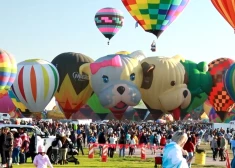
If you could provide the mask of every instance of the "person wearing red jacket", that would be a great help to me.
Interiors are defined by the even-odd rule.
[[[165,147],[167,141],[165,136],[164,134],[161,138],[160,142],[160,146]]]
[[[190,137],[189,137],[183,148],[185,150],[189,153],[188,154],[187,160],[189,168],[191,168],[191,164],[193,156],[194,156],[195,146],[192,142],[192,138]]]

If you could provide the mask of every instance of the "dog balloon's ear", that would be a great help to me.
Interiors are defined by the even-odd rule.
[[[143,74],[143,79],[142,83],[141,88],[145,89],[149,89],[151,87],[153,79],[153,70],[155,69],[155,65],[154,64],[150,64],[146,62],[144,62],[140,65],[142,66]]]
[[[79,69],[79,73],[81,74],[85,74],[89,76],[91,75],[90,64],[91,63],[86,63],[82,65],[81,65]]]
[[[130,54],[129,53],[129,57],[137,59],[138,61],[142,61],[145,57],[146,58],[145,54],[142,52],[144,51],[138,50],[136,51],[135,51]]]

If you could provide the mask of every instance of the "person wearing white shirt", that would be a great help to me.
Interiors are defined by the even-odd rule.
[[[109,144],[111,145],[110,148],[110,158],[113,158],[114,152],[114,151],[116,144],[117,138],[113,136],[115,135],[113,134],[111,134],[109,138]]]
[[[130,143],[129,151],[129,155],[132,156],[133,154],[133,153],[136,143],[133,135],[131,135],[130,141],[129,145]]]

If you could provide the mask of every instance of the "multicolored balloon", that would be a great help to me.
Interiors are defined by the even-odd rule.
[[[233,101],[235,102],[235,64],[233,64],[226,72],[224,78],[224,82],[226,90]]]
[[[107,108],[104,108],[101,104],[97,95],[94,93],[90,98],[87,103],[94,112],[99,116],[101,120],[104,120],[108,114],[108,113],[112,112]]]
[[[233,28],[235,31],[235,0],[211,0],[212,3],[217,10],[223,17]]]
[[[93,60],[87,56],[79,53],[74,53],[71,52],[67,53],[63,53],[57,56],[52,60],[52,65],[53,63],[56,67],[58,71],[60,79],[59,83],[59,87],[55,93],[55,97],[60,107],[63,111],[66,118],[69,119],[73,113],[75,113],[84,105],[85,105],[92,94],[92,90],[89,84],[89,77],[85,74],[80,74],[79,71],[80,66],[86,63],[90,63],[94,61]]]
[[[158,38],[161,34],[177,17],[184,9],[188,3],[190,1],[188,0],[150,0],[122,0],[123,3],[126,8],[131,15],[145,31],[153,34]]]
[[[209,94],[208,99],[210,103],[216,111],[216,112],[223,122],[225,120],[227,115],[232,109],[234,105],[234,103],[232,99],[230,97],[228,93],[225,88],[224,80],[223,80],[225,73],[234,62],[232,59],[226,58],[220,58],[213,61],[208,65],[209,67],[209,71],[212,77],[213,81],[213,85],[210,93]]]
[[[14,92],[10,89],[8,92],[8,94],[11,99],[13,104],[14,104],[18,111],[22,113],[22,115],[26,116],[24,117],[28,117],[32,114],[31,113],[24,104],[20,102],[20,100],[16,97],[18,96],[15,96]]]
[[[10,98],[8,94],[4,95],[0,100],[0,113],[8,113],[12,111],[15,111],[15,107]]]
[[[12,85],[15,79],[17,71],[17,67],[16,62],[13,56],[9,53],[8,52],[1,49],[0,50],[0,90],[9,90]]]
[[[98,11],[95,16],[95,21],[96,25],[99,30],[104,36],[110,40],[122,27],[123,26],[124,18],[123,14],[120,10],[113,8],[103,8]],[[109,45],[109,40],[108,43]]]
[[[35,115],[42,112],[45,108],[52,98],[59,85],[59,75],[57,70],[56,67],[49,62],[44,60],[38,59],[30,59],[19,63],[17,66],[18,67],[18,71],[16,79],[12,87],[12,90],[16,96],[31,112],[35,113]]]

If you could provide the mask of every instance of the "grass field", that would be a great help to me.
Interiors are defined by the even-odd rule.
[[[56,165],[53,167],[62,167],[71,168],[75,167],[86,168],[145,168],[145,167],[149,168],[154,167],[155,163],[154,162],[154,158],[149,158],[143,161],[138,157],[132,157],[132,158],[128,156],[124,158],[119,158],[117,154],[114,155],[114,158],[108,158],[108,161],[106,162],[101,162],[101,160],[99,157],[98,152],[96,152],[95,157],[94,159],[89,159],[87,155],[82,156],[80,155],[76,157],[79,159],[80,163],[79,165],[75,165],[74,163],[70,163],[67,165]],[[192,164],[192,168],[205,168],[210,167],[219,168],[223,168],[226,166],[207,165],[204,166]],[[29,163],[22,165],[13,165],[14,168],[16,167],[21,168],[32,168],[34,167],[33,164]],[[209,149],[208,145],[202,145],[202,149],[203,148],[207,150],[207,156],[211,156],[212,154],[211,150]],[[85,154],[87,154],[88,153],[87,149],[84,150]],[[231,155],[231,150],[230,153]]]

